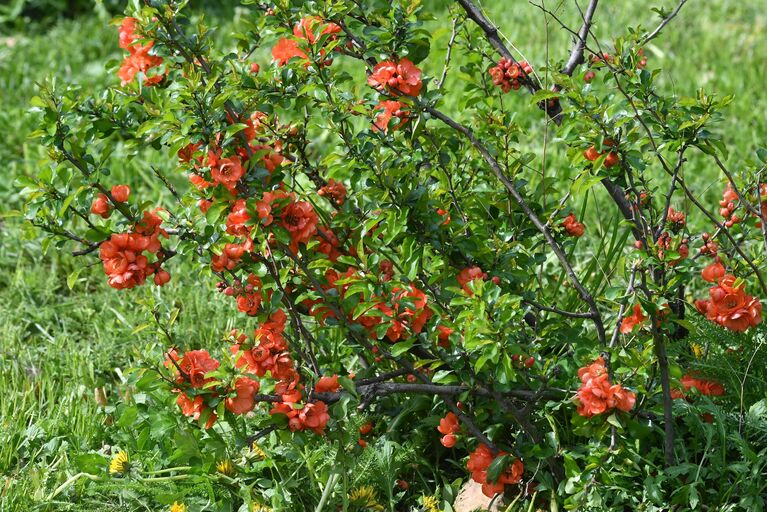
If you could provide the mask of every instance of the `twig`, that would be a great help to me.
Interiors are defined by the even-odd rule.
[[[436,90],[440,90],[443,86],[447,76],[449,64],[450,63],[453,46],[456,38],[457,32],[457,24],[458,18],[453,18],[452,23],[452,30],[450,39],[448,43],[445,60],[441,76],[436,86]]]
[[[643,45],[647,44],[650,40],[654,39],[663,29],[679,12],[686,2],[688,0],[680,0],[678,4],[674,10],[665,18],[662,21],[655,30],[648,35],[641,43]]]

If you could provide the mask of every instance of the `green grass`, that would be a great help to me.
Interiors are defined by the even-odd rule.
[[[83,273],[71,291],[65,279],[80,264],[54,245],[43,255],[38,233],[10,215],[0,221],[0,390],[0,511],[31,510],[74,472],[73,460],[80,454],[101,450],[113,442],[108,418],[94,401],[94,387],[107,386],[110,403],[116,403],[121,389],[119,372],[147,357],[156,341],[150,329],[132,335],[133,328],[148,321],[146,312],[134,303],[159,292],[151,289],[119,294],[107,288],[97,266]],[[667,72],[662,87],[681,95],[694,95],[699,86],[722,95],[736,95],[721,129],[731,148],[732,162],[750,156],[767,132],[767,97],[762,90],[767,58],[767,39],[763,35],[767,24],[766,1],[711,0],[689,2],[668,29],[647,50],[651,67],[660,66]],[[78,84],[87,92],[118,83],[102,64],[120,55],[115,30],[104,17],[95,16],[60,22],[46,33],[10,33],[0,40],[0,126],[4,127],[0,154],[5,176],[0,182],[3,211],[20,208],[22,202],[12,185],[15,176],[34,173],[44,163],[45,151],[26,138],[36,125],[27,112],[29,98],[35,94],[35,84],[52,75],[59,83]],[[548,53],[551,58],[565,60],[569,51],[570,37],[550,19],[547,27],[540,11],[528,3],[485,2],[488,13],[530,62],[542,62]],[[182,284],[176,283],[161,292],[184,307],[177,335],[202,341],[212,339],[225,328],[221,305],[206,282],[192,278]],[[606,0],[600,3],[595,30],[604,43],[628,25],[655,26],[658,18],[641,2]],[[525,142],[534,152],[540,150],[543,118],[523,93],[511,98],[521,124],[529,130]],[[437,38],[426,70],[438,74],[449,34],[447,14],[434,30]],[[115,170],[115,177],[139,187],[147,162],[138,160]],[[701,187],[712,186],[713,167],[701,164],[696,176],[687,177]],[[578,15],[567,1],[563,19],[576,25]],[[210,24],[230,25],[231,14],[209,19]],[[446,87],[455,94],[461,85],[452,77]],[[83,503],[83,510],[96,510],[99,505]],[[721,187],[714,185],[711,194],[718,195]]]

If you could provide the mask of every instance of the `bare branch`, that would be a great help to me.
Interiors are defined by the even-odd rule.
[[[577,39],[567,62],[560,72],[568,76],[572,75],[577,66],[584,62],[584,51],[586,47],[586,42],[591,28],[593,17],[597,7],[598,0],[591,0],[583,17],[583,23],[577,35]]]
[[[676,7],[667,17],[663,19],[659,26],[644,39],[641,44],[643,45],[647,44],[650,40],[654,39],[672,19],[676,16],[687,1],[688,0],[680,0]]]

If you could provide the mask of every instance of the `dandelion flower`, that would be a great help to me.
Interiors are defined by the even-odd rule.
[[[121,450],[113,457],[110,463],[109,468],[109,472],[113,475],[118,474],[122,474],[126,473],[129,468],[130,464],[129,456],[126,451]]]
[[[254,503],[252,508],[252,512],[273,512],[273,508],[258,503]]]
[[[364,510],[383,511],[384,507],[378,503],[375,491],[372,486],[362,486],[352,490],[348,496],[349,499],[352,504],[363,508]]]
[[[187,508],[185,504],[174,501],[170,508],[170,512],[187,512]]]
[[[236,468],[230,460],[226,459],[217,463],[216,467],[218,472],[224,475],[228,476],[232,476],[236,474]]]
[[[422,496],[422,505],[425,511],[426,512],[439,512],[438,504],[439,505],[438,499],[434,496]]]
[[[251,447],[251,451],[261,460],[266,460],[268,457],[267,453],[255,442],[254,442]]]

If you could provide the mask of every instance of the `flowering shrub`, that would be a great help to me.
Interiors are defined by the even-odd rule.
[[[443,68],[427,71],[431,34],[422,27],[429,10],[412,2],[314,4],[287,0],[270,6],[249,3],[236,52],[217,49],[204,26],[191,23],[183,3],[154,0],[120,20],[114,43],[127,52],[112,89],[93,99],[45,86],[33,103],[42,115],[41,142],[50,147],[52,165],[26,184],[29,220],[59,240],[73,242],[78,256],[99,255],[108,284],[136,302],[149,276],[157,287],[176,280],[215,287],[230,306],[230,326],[217,340],[176,335],[156,304],[152,313],[167,344],[163,355],[135,372],[134,384],[153,409],[168,405],[195,442],[179,441],[180,458],[200,460],[238,451],[242,462],[217,461],[236,503],[300,510],[326,506],[380,509],[374,488],[362,487],[348,497],[335,491],[342,469],[329,470],[321,497],[305,500],[276,494],[252,456],[253,441],[335,448],[338,460],[348,461],[391,440],[418,445],[428,476],[387,454],[389,507],[426,504],[406,478],[415,479],[427,502],[440,487],[447,502],[449,476],[476,481],[486,496],[532,506],[603,510],[689,508],[727,503],[731,496],[716,490],[726,481],[747,509],[763,499],[759,482],[721,465],[703,472],[715,427],[694,425],[696,407],[719,427],[740,434],[718,446],[723,460],[734,455],[728,441],[751,453],[767,450],[763,438],[741,428],[759,398],[752,356],[744,370],[722,375],[712,361],[741,361],[763,338],[761,298],[767,295],[763,272],[767,185],[760,180],[767,152],[735,174],[725,165],[727,151],[712,124],[728,101],[701,93],[694,99],[663,95],[643,49],[674,17],[671,13],[655,31],[636,30],[613,41],[614,54],[605,54],[589,35],[597,2],[591,2],[565,65],[517,61],[491,23],[470,0],[460,0]],[[531,182],[546,165],[521,151],[511,109],[527,108],[523,99],[510,105],[505,92],[528,89],[576,174],[544,192]],[[167,155],[167,166],[151,170],[164,193],[154,197],[137,182],[113,184],[108,168],[121,162],[106,149],[118,142]],[[719,211],[688,185],[686,161],[691,154],[722,174],[723,198]],[[463,95],[448,89],[446,78],[456,73],[449,55],[463,51],[475,55],[462,69]],[[148,437],[157,441],[157,412],[147,410]],[[596,216],[583,207],[591,196],[601,197]],[[454,93],[459,96],[454,113],[444,105]],[[590,68],[582,78],[574,72],[587,61]],[[159,297],[171,302],[172,288],[165,287]]]

